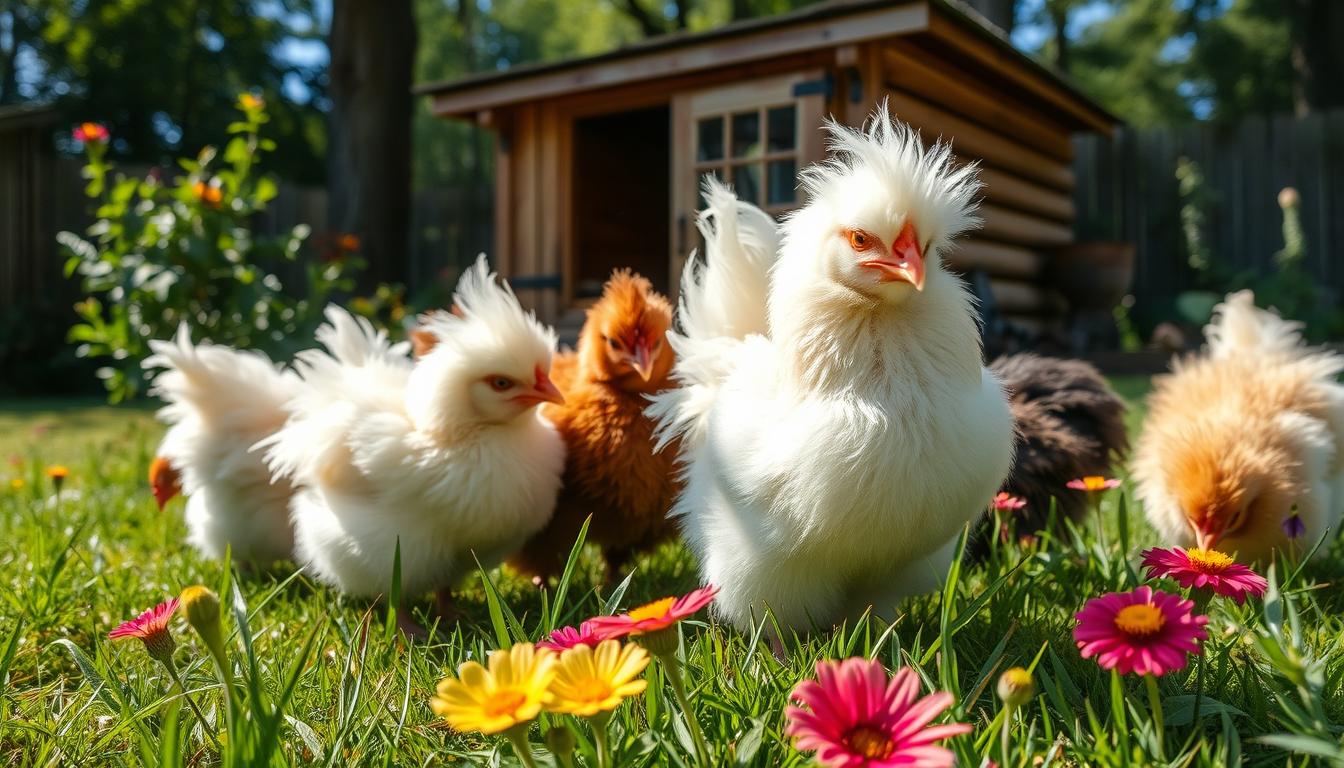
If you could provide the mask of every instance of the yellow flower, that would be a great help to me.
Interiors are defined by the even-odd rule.
[[[648,682],[639,677],[649,663],[649,653],[641,647],[631,644],[623,646],[616,640],[605,640],[595,648],[585,645],[578,645],[564,651],[560,658],[555,678],[549,689],[555,698],[545,707],[550,711],[586,717],[615,709],[623,699],[643,692]]]
[[[45,473],[47,477],[55,481],[65,480],[69,475],[69,469],[62,465],[53,465],[46,468]]]
[[[250,92],[242,92],[238,98],[238,104],[243,110],[248,111],[258,110],[264,107],[265,103],[264,99]]]
[[[15,491],[21,491],[25,486],[25,481],[21,478],[15,477],[11,479],[10,484],[11,489]]]
[[[535,648],[531,643],[518,643],[510,649],[492,651],[488,658],[488,670],[476,661],[467,661],[458,668],[458,677],[442,679],[429,703],[433,712],[442,717],[456,730],[464,732],[478,731],[484,734],[496,734],[533,720],[552,697],[548,689],[555,676],[556,655],[548,650]]]

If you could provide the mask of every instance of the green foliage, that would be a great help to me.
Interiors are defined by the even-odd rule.
[[[154,174],[142,179],[116,174],[106,158],[106,141],[85,141],[88,154],[86,194],[96,203],[96,220],[84,238],[65,231],[57,237],[67,254],[66,274],[78,274],[89,297],[75,307],[81,321],[68,332],[80,356],[107,360],[99,372],[114,403],[142,392],[146,383],[139,363],[147,354],[149,340],[169,337],[182,322],[219,344],[259,349],[282,358],[309,344],[328,296],[353,288],[352,273],[364,265],[351,254],[306,265],[306,290],[301,296],[287,289],[274,269],[299,263],[300,251],[309,232],[305,224],[276,237],[257,236],[251,229],[252,221],[278,193],[273,177],[256,173],[259,158],[276,147],[259,132],[268,119],[263,100],[245,93],[237,104],[243,116],[228,126],[230,138],[222,151],[207,146],[195,158],[178,161],[182,172],[169,180]]]
[[[209,144],[223,145],[234,95],[245,88],[256,88],[272,104],[272,136],[281,149],[266,161],[287,179],[316,183],[325,177],[325,130],[318,106],[322,91],[321,67],[295,65],[284,57],[284,46],[292,41],[317,39],[323,33],[314,0],[187,0],[165,3],[148,0],[25,0],[26,12],[14,12],[14,19],[27,20],[22,52],[29,68],[41,74],[32,82],[28,100],[57,103],[69,121],[92,119],[108,124],[116,137],[109,151],[119,159],[149,164]],[[300,102],[286,96],[286,84],[302,84],[314,97]]]

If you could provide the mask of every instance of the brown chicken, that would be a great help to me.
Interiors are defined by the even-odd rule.
[[[603,296],[589,311],[575,351],[555,357],[551,376],[564,395],[565,404],[545,407],[544,413],[563,435],[567,449],[562,488],[552,521],[508,561],[519,571],[542,579],[561,572],[586,517],[593,516],[586,539],[600,547],[613,574],[636,553],[650,548],[676,534],[676,526],[666,516],[678,489],[675,445],[655,454],[654,425],[645,415],[646,396],[672,386],[669,376],[675,356],[665,336],[672,323],[671,306],[644,278],[625,270],[615,272],[604,287]]]

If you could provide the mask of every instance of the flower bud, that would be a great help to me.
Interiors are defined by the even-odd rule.
[[[562,724],[557,724],[546,731],[545,738],[547,747],[561,764],[570,764],[570,758],[576,746],[576,740],[574,735],[568,727]]]
[[[999,677],[996,688],[998,696],[1006,706],[1017,708],[1029,702],[1034,695],[1035,691],[1034,681],[1030,672],[1020,667],[1015,667],[1007,670]]]
[[[1281,208],[1288,208],[1296,206],[1300,201],[1300,196],[1297,190],[1293,187],[1284,187],[1278,195],[1278,203]]]
[[[220,618],[220,602],[218,596],[209,588],[199,585],[186,588],[181,594],[179,600],[188,622],[198,634],[222,669],[227,669],[228,665],[224,650],[223,636]]]

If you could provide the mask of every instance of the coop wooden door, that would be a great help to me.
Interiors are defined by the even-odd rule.
[[[704,206],[700,192],[701,178],[710,173],[731,184],[740,198],[755,203],[775,217],[799,205],[798,171],[823,157],[822,126],[829,86],[821,70],[740,82],[735,84],[676,95],[672,104],[672,188],[670,273],[674,292],[679,286],[681,272],[691,251],[701,246],[695,223],[696,213]]]

